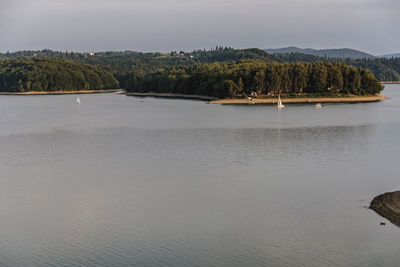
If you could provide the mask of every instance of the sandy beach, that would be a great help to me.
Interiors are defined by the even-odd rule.
[[[353,97],[324,97],[302,98],[281,98],[283,103],[283,104],[288,103],[353,103],[374,102],[381,101],[387,99],[391,99],[383,96],[366,96],[364,97],[356,96]],[[222,99],[218,100],[210,101],[210,104],[276,104],[278,100],[277,98],[261,98],[259,99],[253,99],[250,101],[247,99]]]
[[[385,193],[374,198],[372,202],[371,203],[370,208],[396,225],[400,227],[400,191],[395,191],[397,192],[391,192]]]
[[[85,90],[65,91],[37,91],[17,92],[0,92],[0,95],[53,95],[72,94],[88,94],[101,93],[105,93],[122,92],[122,90],[120,89],[110,89],[108,90]]]
[[[384,81],[386,82],[381,82],[381,84],[400,84],[400,81]]]

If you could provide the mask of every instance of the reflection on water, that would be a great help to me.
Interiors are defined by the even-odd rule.
[[[0,128],[0,261],[1,265],[50,266],[54,265],[113,266],[135,265],[144,266],[268,266],[272,265],[335,266],[359,266],[396,265],[400,260],[398,253],[399,228],[391,225],[379,227],[380,218],[365,207],[376,194],[398,189],[399,120],[396,113],[399,108],[396,87],[392,85],[385,94],[393,97],[391,101],[360,105],[328,105],[317,111],[311,106],[289,106],[280,112],[271,106],[216,106],[194,101],[181,101],[146,98],[142,103],[135,98],[118,95],[83,95],[83,106],[72,105],[67,96],[31,97],[0,97],[0,121],[4,127]]]

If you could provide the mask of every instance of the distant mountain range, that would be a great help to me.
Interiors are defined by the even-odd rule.
[[[375,58],[375,56],[358,50],[348,48],[330,49],[323,49],[319,50],[310,48],[306,48],[304,49],[296,47],[284,47],[286,48],[269,49],[265,49],[266,52],[273,54],[297,53],[308,54],[317,56],[321,57],[338,58],[344,58],[363,59],[365,58],[370,59]]]

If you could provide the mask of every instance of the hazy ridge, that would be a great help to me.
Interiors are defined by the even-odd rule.
[[[368,59],[375,58],[375,56],[371,54],[361,51],[349,48],[327,49],[323,49],[317,50],[319,49],[305,48],[306,49],[295,47],[284,47],[286,48],[269,49],[265,49],[266,52],[274,54],[291,53],[299,53],[313,55],[322,57],[337,58],[345,58],[364,59]]]

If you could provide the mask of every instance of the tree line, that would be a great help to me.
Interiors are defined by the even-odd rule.
[[[226,63],[220,62],[208,64],[204,63],[187,66],[173,67],[150,72],[137,71],[132,73],[125,84],[128,91],[192,94],[218,97],[222,98],[244,96],[254,93],[261,95],[294,94],[333,95],[371,95],[380,93],[383,87],[370,71],[364,68],[358,68],[341,63],[320,62],[302,63],[280,63],[255,60],[242,60],[232,63]]]
[[[37,51],[21,51],[10,53],[0,53],[0,59],[3,58],[18,59],[16,58],[48,57],[66,59],[89,64],[99,66],[113,73],[120,83],[123,88],[125,84],[132,72],[142,71],[147,72],[153,72],[160,69],[183,66],[187,66],[199,63],[228,62],[233,62],[244,59],[257,59],[269,62],[275,61],[280,63],[305,62],[340,62],[355,66],[369,69],[376,77],[380,81],[400,81],[400,58],[375,58],[371,59],[335,58],[323,57],[299,53],[270,54],[263,50],[254,48],[252,49],[235,49],[228,47],[217,47],[210,50],[194,50],[189,52],[179,51],[174,51],[167,53],[144,53],[132,51],[113,51],[90,53],[62,52],[45,49]]]
[[[184,80],[185,75],[191,75],[203,63],[210,63],[221,62],[214,66],[235,67],[235,62],[248,59],[255,60],[261,60],[266,63],[278,62],[272,66],[293,66],[278,63],[288,62],[301,64],[295,70],[304,75],[308,85],[299,87],[303,90],[313,91],[309,87],[311,70],[321,67],[322,76],[327,72],[338,67],[326,67],[329,66],[342,66],[346,63],[357,68],[368,68],[380,81],[393,81],[400,80],[400,58],[384,59],[347,59],[320,57],[298,53],[271,54],[259,49],[235,49],[227,47],[218,47],[210,50],[195,50],[191,52],[175,51],[168,53],[144,53],[132,51],[117,52],[113,51],[94,53],[87,53],[61,52],[49,50],[31,51],[22,51],[11,53],[0,53],[0,90],[15,91],[41,90],[45,91],[58,90],[100,89],[121,87],[130,90],[141,88],[146,84],[164,91],[198,91],[212,96],[226,95],[220,80],[230,71],[224,70],[222,75],[218,72],[214,75],[209,75],[210,81],[216,81],[220,84],[213,85],[202,81],[201,85],[207,87],[202,89],[182,90],[183,85],[177,81],[167,83],[169,87],[173,84],[179,88],[167,88],[163,86],[155,86],[151,83],[160,78],[164,84],[165,77],[159,78],[167,73]],[[270,94],[277,91],[288,92],[296,92],[296,83],[290,83],[286,82],[288,74],[294,72],[286,67],[276,67],[273,71],[267,70],[258,74],[277,80],[283,79],[278,86],[269,81]],[[232,95],[241,92],[246,95],[246,90],[242,90],[237,76],[224,80],[230,81]],[[344,85],[339,87],[338,92],[344,94],[350,93],[359,94],[356,90],[344,81]],[[244,87],[251,91],[260,91],[258,86],[244,80],[252,80],[246,76],[241,78]],[[275,72],[282,71],[279,79],[275,77]],[[348,74],[341,71],[342,76],[345,81]],[[305,62],[316,63],[312,68]],[[212,92],[207,92],[213,87],[219,87]],[[253,79],[259,80],[264,78],[258,76]],[[289,84],[294,84],[295,88],[290,88]],[[306,68],[307,72],[298,71]],[[363,93],[363,89],[359,87],[361,94]],[[250,75],[257,75],[256,71]],[[220,68],[215,67],[216,72]],[[354,73],[354,70],[348,72]]]
[[[362,59],[344,58],[338,58],[322,57],[314,55],[300,53],[294,52],[296,53],[273,54],[276,56],[283,62],[315,62],[319,61],[324,62],[342,62],[353,66],[365,68],[369,69],[376,77],[379,81],[400,81],[400,58],[366,58]]]
[[[113,74],[105,70],[98,66],[80,63],[68,60],[53,58],[30,58],[26,59],[14,59],[0,60],[0,91],[16,92],[33,91],[52,91],[65,90],[63,91],[80,90],[114,89],[119,87],[118,81],[114,78]]]

